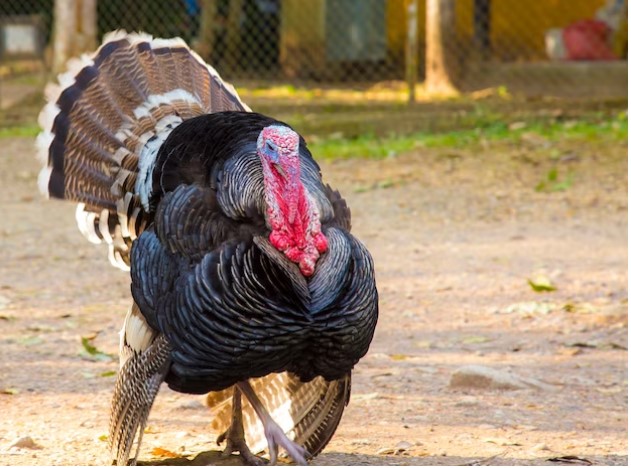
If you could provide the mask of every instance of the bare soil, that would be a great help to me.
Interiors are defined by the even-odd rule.
[[[518,143],[487,143],[463,150],[425,149],[383,160],[353,160],[321,163],[325,179],[344,193],[353,211],[354,231],[374,255],[380,294],[380,320],[370,352],[356,367],[352,399],[333,441],[312,464],[459,465],[523,465],[586,464],[627,465],[627,156],[625,144],[600,141],[550,142],[528,134]],[[119,330],[129,302],[128,276],[110,266],[103,246],[90,245],[76,229],[73,204],[40,199],[36,186],[37,168],[31,139],[2,139],[0,157],[0,464],[12,465],[109,465],[104,438],[117,360],[86,355],[80,337],[90,337],[98,350],[116,356]],[[157,398],[143,442],[142,462],[183,464],[234,463],[217,457],[209,414],[200,397],[178,394],[164,388]],[[453,371],[467,364],[482,365],[539,383],[521,391],[450,387]],[[535,293],[526,280],[543,274],[557,289],[551,292]],[[551,191],[533,190],[555,166],[564,187],[543,184]],[[17,438],[31,436],[36,447],[11,447]]]

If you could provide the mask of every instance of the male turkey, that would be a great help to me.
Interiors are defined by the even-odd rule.
[[[218,441],[227,441],[226,453],[237,451],[248,464],[262,461],[254,455],[268,446],[272,464],[277,460],[278,445],[300,464],[321,451],[332,437],[350,395],[351,369],[368,350],[377,320],[378,304],[372,261],[366,248],[350,234],[350,212],[340,194],[322,183],[320,172],[304,141],[289,125],[250,111],[235,91],[179,39],[163,40],[119,31],[108,35],[96,54],[73,61],[57,88],[48,91],[49,102],[39,118],[44,131],[38,138],[39,154],[46,165],[39,177],[40,190],[51,197],[78,201],[77,219],[80,230],[94,243],[106,242],[112,264],[131,271],[132,304],[121,331],[121,367],[113,396],[109,441],[116,464],[135,463],[150,409],[162,381],[178,392],[208,395],[207,399],[216,416],[212,426],[223,432]],[[135,440],[136,452],[129,459]]]

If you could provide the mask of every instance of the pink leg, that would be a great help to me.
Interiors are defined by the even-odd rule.
[[[241,393],[240,388],[236,387],[234,389],[232,405],[232,417],[230,426],[226,431],[217,438],[217,445],[226,441],[226,447],[223,452],[223,456],[228,456],[237,450],[244,462],[249,465],[262,465],[266,463],[264,459],[257,456],[252,453],[246,443],[244,433],[242,418]]]
[[[307,464],[306,458],[310,457],[310,454],[301,446],[288,438],[278,424],[274,421],[257,396],[248,381],[244,381],[237,384],[239,388],[249,401],[256,412],[264,427],[266,439],[267,438],[270,455],[270,464],[276,464],[278,453],[278,446],[282,447],[293,460],[297,463],[303,465]]]

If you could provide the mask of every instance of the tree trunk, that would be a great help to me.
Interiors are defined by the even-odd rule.
[[[73,56],[73,45],[75,41],[76,24],[77,20],[76,9],[76,0],[55,0],[54,7],[53,69],[54,73],[59,73],[65,70],[66,61]]]
[[[95,50],[97,46],[97,15],[96,0],[55,0],[54,7],[53,60],[52,68],[54,73],[65,71],[67,60],[82,53]]]
[[[217,10],[217,0],[201,0],[201,13],[199,33],[196,42],[195,49],[203,59],[210,63],[215,39],[215,34],[214,29]]]
[[[77,11],[78,15],[78,26],[77,30],[79,35],[78,48],[77,52],[87,52],[95,50],[97,47],[97,0],[78,0],[79,3]]]
[[[427,0],[426,25],[426,88],[428,92],[449,94],[457,92],[457,65],[455,31],[455,0]]]
[[[240,22],[243,12],[243,0],[230,0],[227,22],[226,39],[225,56],[226,70],[233,74],[237,68],[241,53],[240,46],[241,41]]]
[[[407,28],[406,51],[406,79],[408,87],[408,101],[411,105],[416,99],[416,85],[418,77],[418,66],[419,62],[418,57],[418,0],[408,0],[407,15]]]

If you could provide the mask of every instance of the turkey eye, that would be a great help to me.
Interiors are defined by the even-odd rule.
[[[275,151],[276,148],[275,147],[270,141],[266,142],[266,150],[267,150],[271,152]]]

